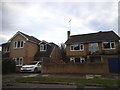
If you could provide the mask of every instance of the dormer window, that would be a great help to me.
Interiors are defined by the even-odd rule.
[[[47,47],[47,45],[45,44],[41,44],[40,47],[40,51],[46,51]]]

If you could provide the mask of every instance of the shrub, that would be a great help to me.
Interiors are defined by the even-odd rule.
[[[14,73],[16,68],[15,61],[10,58],[6,58],[2,60],[2,72],[3,74]]]

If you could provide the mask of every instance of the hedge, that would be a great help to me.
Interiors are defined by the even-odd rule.
[[[2,60],[2,72],[3,74],[14,73],[16,68],[16,65],[14,60],[10,58],[6,58]]]

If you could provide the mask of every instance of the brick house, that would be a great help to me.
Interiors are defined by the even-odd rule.
[[[40,60],[43,61],[44,59],[44,62],[59,62],[60,60],[60,50],[59,46],[53,43],[49,43],[43,40],[43,41],[40,42],[38,48],[37,52],[34,57],[36,60]]]
[[[51,61],[55,61],[60,59],[59,47],[55,44],[51,43],[46,43],[45,45],[47,46],[44,46],[43,42],[44,44],[44,42],[39,40],[36,38],[32,36],[30,36],[19,31],[6,43],[2,44],[2,57],[3,59],[6,58],[10,57],[11,58],[16,61],[16,69],[19,70],[22,65],[27,64],[34,60],[40,60],[44,61],[45,58],[45,62],[47,57],[47,61],[49,59]],[[45,56],[47,52],[48,54],[49,52],[50,56],[51,57]],[[41,57],[45,57],[44,58],[41,59]],[[57,57],[56,55],[55,53],[57,53]]]
[[[108,31],[104,32],[101,31],[96,33],[83,34],[79,35],[70,35],[70,31],[67,32],[68,38],[66,42],[65,41],[66,47],[66,53],[70,60],[70,62],[75,62],[73,63],[79,62],[77,63],[81,62],[79,63],[88,62],[98,62],[107,63],[107,59],[112,58],[119,58],[119,51],[120,53],[119,46],[119,42],[120,38],[117,34],[112,31]]]
[[[2,46],[3,47],[5,48],[2,48],[2,57],[3,59],[6,58],[10,57],[10,43],[9,42],[7,43],[3,43]]]

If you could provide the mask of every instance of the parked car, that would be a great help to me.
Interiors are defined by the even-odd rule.
[[[34,61],[26,65],[23,65],[21,68],[21,72],[36,72],[34,73],[38,72],[41,72],[41,66],[42,66],[40,61]]]

